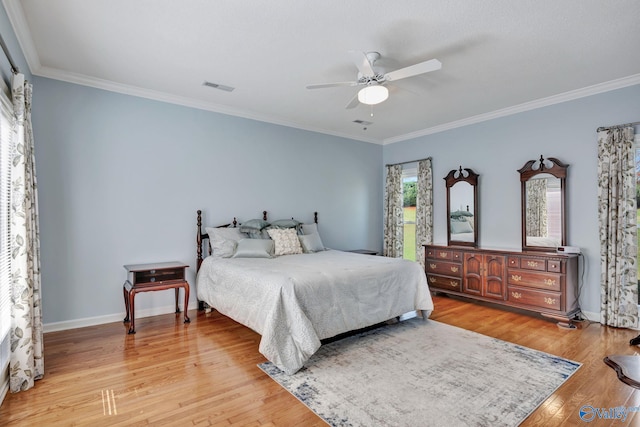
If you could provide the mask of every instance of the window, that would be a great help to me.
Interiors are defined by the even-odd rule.
[[[404,230],[403,253],[403,258],[414,261],[416,260],[416,206],[417,184],[417,164],[411,164],[403,166],[403,174],[402,178],[403,184],[403,208]]]
[[[12,145],[11,132],[12,106],[7,94],[8,90],[4,84],[0,82],[0,369],[4,369],[8,360],[10,320],[10,314],[11,310],[10,303],[11,282],[10,277],[10,220],[9,216],[10,200],[10,168]]]

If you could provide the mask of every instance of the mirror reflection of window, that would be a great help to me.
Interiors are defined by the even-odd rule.
[[[533,178],[526,182],[526,224],[527,246],[555,247],[561,244],[562,223],[561,212],[561,184],[560,179],[547,174],[542,174]]]

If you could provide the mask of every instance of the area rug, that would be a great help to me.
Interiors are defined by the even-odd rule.
[[[431,320],[412,319],[323,345],[296,375],[287,375],[269,362],[258,365],[261,369],[332,426],[517,426],[575,372],[582,364]]]

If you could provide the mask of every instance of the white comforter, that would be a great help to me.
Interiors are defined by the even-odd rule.
[[[419,264],[411,261],[330,250],[317,253],[281,256],[271,259],[249,258],[224,258],[206,257],[197,276],[197,297],[227,316],[262,334],[259,351],[269,360],[288,374],[294,374],[320,346],[320,340],[378,323],[415,310],[430,313],[434,308],[424,272]]]

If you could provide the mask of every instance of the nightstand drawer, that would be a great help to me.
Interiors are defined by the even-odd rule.
[[[134,284],[153,283],[162,282],[172,280],[184,280],[184,268],[179,269],[175,269],[157,270],[153,269],[145,271],[134,272]]]

